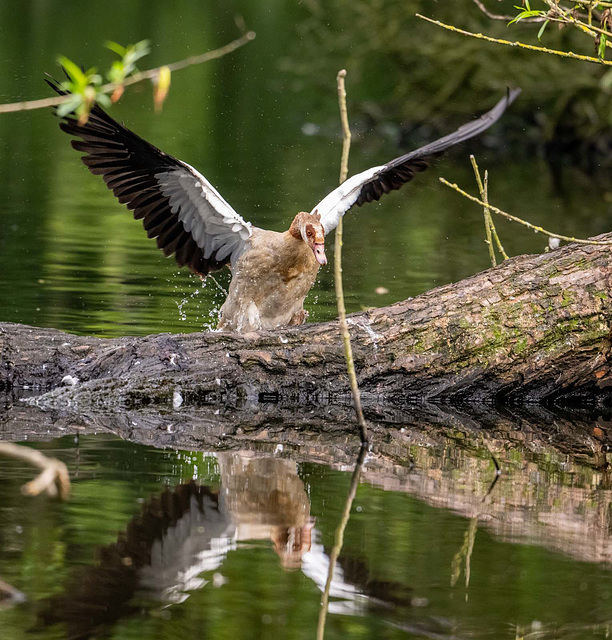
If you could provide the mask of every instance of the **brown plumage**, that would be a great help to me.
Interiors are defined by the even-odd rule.
[[[323,247],[324,235],[322,225],[316,217],[301,211],[294,219],[288,231],[281,233],[255,228],[247,243],[247,248],[237,262],[226,301],[222,307],[219,328],[225,330],[244,332],[262,329],[273,329],[280,326],[299,325],[305,321],[307,314],[303,307],[304,299],[314,284],[320,265],[326,263]]]

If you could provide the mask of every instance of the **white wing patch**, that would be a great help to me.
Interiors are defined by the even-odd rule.
[[[350,178],[329,194],[313,209],[311,213],[318,212],[326,235],[336,228],[341,218],[355,203],[362,204],[380,199],[381,195],[400,188],[413,178],[415,174],[426,169],[430,161],[448,148],[482,133],[497,121],[520,93],[520,89],[511,90],[489,111],[477,119],[465,124],[454,132],[416,150],[394,159],[384,165],[371,168]]]
[[[191,234],[196,243],[202,250],[205,260],[213,256],[216,261],[224,261],[229,255],[232,268],[243,252],[247,241],[252,233],[251,224],[247,222],[225,201],[214,187],[199,172],[184,162],[185,168],[154,174],[163,194],[168,197],[172,213],[178,215],[186,232]]]
[[[364,184],[374,177],[379,171],[385,169],[385,165],[374,167],[355,175],[348,179],[324,198],[320,203],[315,206],[311,212],[313,215],[316,211],[321,217],[321,223],[324,229],[326,235],[336,228],[340,219],[350,208],[356,201]]]

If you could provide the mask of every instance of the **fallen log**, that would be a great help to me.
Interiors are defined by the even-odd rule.
[[[356,367],[365,405],[405,405],[416,402],[473,403],[573,403],[609,406],[612,398],[611,346],[612,326],[612,255],[610,246],[572,244],[546,254],[520,256],[474,276],[389,306],[349,316]],[[15,397],[35,394],[38,406],[70,406],[74,409],[135,407],[150,404],[172,407],[217,403],[236,407],[248,401],[322,404],[346,401],[350,390],[337,321],[243,335],[216,332],[105,339],[76,336],[55,330],[0,323],[0,385]],[[612,240],[612,234],[604,234],[598,240]]]

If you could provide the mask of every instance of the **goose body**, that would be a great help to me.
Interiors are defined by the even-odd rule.
[[[306,313],[303,307],[304,300],[314,283],[320,266],[307,244],[291,235],[289,231],[282,233],[255,228],[242,255],[236,263],[226,300],[221,309],[219,328],[225,330],[243,332],[301,324],[305,321]]]
[[[67,133],[80,139],[71,141],[74,148],[85,153],[82,160],[92,173],[101,176],[120,202],[132,210],[135,219],[141,219],[145,230],[167,257],[173,254],[177,263],[204,277],[228,265],[233,274],[227,298],[221,309],[219,328],[228,331],[246,332],[302,324],[307,316],[302,303],[314,283],[320,266],[327,263],[324,248],[325,236],[335,229],[341,217],[352,208],[379,199],[383,194],[400,188],[423,170],[447,148],[480,134],[496,122],[519,93],[518,89],[510,92],[483,116],[464,125],[453,133],[389,162],[354,175],[330,193],[309,212],[298,212],[288,230],[282,233],[258,228],[245,221],[196,169],[158,149],[109,116],[100,106],[94,105],[87,122],[81,125],[73,115],[63,116],[60,126]],[[56,92],[65,94],[63,87],[52,81],[47,81]]]

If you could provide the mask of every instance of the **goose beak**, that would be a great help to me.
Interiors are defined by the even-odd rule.
[[[325,254],[324,243],[315,243],[313,249],[314,254],[315,258],[320,265],[327,265],[327,259]]]

